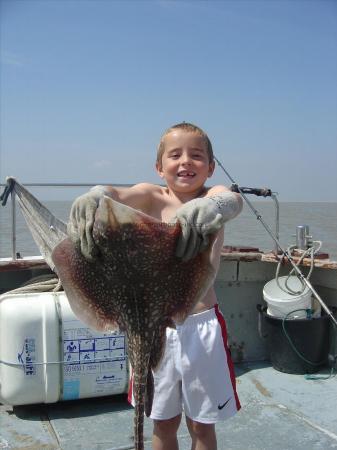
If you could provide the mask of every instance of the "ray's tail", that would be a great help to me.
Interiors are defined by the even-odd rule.
[[[132,391],[135,404],[134,428],[135,450],[144,450],[144,412],[148,417],[151,412],[153,396],[153,378],[151,370],[149,366],[150,358],[150,349],[143,337],[138,334],[128,336],[128,343],[129,355],[133,373],[132,380]]]
[[[135,401],[134,431],[135,446],[135,450],[144,450],[144,422],[145,402],[144,402],[146,391],[146,382],[147,376],[141,373],[137,374],[138,370],[135,370],[134,375],[134,380],[133,389]]]

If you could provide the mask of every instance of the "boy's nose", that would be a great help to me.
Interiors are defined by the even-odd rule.
[[[191,159],[189,155],[187,154],[182,154],[181,157],[181,163],[184,164],[189,164],[191,161]]]

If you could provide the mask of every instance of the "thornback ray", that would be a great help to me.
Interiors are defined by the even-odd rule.
[[[87,260],[68,238],[61,242],[53,251],[52,258],[74,313],[89,326],[101,331],[113,330],[118,328],[126,333],[128,344],[128,354],[133,371],[133,388],[135,403],[135,449],[143,450],[143,431],[144,409],[149,416],[151,410],[153,390],[152,370],[156,369],[161,359],[165,345],[165,329],[173,320],[182,323],[198,301],[203,298],[214,280],[215,272],[210,256],[215,237],[211,238],[207,249],[189,261],[183,261],[175,256],[176,245],[181,231],[179,223],[171,224],[161,222],[154,218],[104,196],[100,201],[95,217],[93,229],[93,239],[99,250],[99,255],[92,261]]]

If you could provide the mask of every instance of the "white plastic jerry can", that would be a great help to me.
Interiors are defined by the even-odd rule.
[[[64,292],[56,293],[4,294],[0,297],[0,402],[12,405],[18,405],[38,403],[50,403],[58,401],[118,394],[128,391],[128,368],[125,335],[120,333],[99,333],[89,328],[74,315]]]

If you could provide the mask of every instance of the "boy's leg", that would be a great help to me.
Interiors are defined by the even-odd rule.
[[[186,421],[188,429],[192,439],[192,445],[191,450],[217,450],[217,445],[215,429],[215,424],[206,424],[194,421],[186,416]]]
[[[153,450],[178,450],[177,430],[178,430],[181,420],[181,414],[177,416],[170,419],[164,420],[154,420],[153,436],[152,440],[152,444]]]

